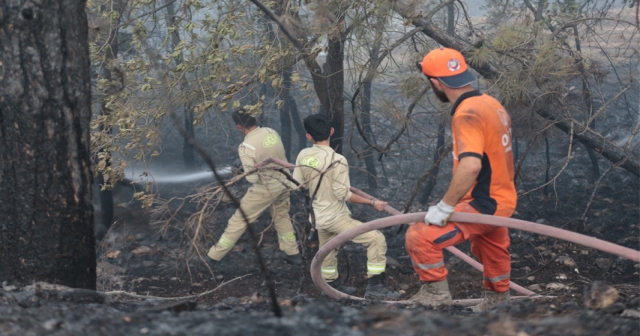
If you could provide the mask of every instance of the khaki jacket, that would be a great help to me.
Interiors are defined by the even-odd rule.
[[[316,227],[320,229],[327,227],[333,224],[342,217],[352,215],[345,202],[351,197],[348,161],[343,156],[335,152],[331,147],[319,145],[314,145],[313,147],[302,150],[299,154],[297,158],[293,176],[295,180],[304,185],[308,188],[311,198],[318,189],[312,204],[316,220]],[[324,173],[323,177],[318,188],[320,173]]]
[[[267,127],[259,127],[245,135],[244,142],[239,145],[238,150],[239,156],[245,172],[252,170],[256,164],[261,162],[269,158],[276,158],[287,162],[287,160],[284,148],[280,137],[276,131]],[[273,170],[266,170],[246,176],[246,180],[258,187],[263,187],[270,189],[280,190],[284,188],[283,182],[288,184],[285,176],[280,172]],[[267,166],[281,168],[278,164],[271,164]]]

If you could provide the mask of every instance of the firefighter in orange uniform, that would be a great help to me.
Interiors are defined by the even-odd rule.
[[[447,192],[438,204],[429,208],[424,221],[411,226],[406,235],[406,250],[411,257],[414,268],[423,283],[418,293],[409,300],[423,304],[434,306],[451,304],[452,300],[447,281],[448,272],[444,265],[442,249],[470,239],[472,252],[484,266],[484,285],[486,289],[482,303],[472,308],[476,312],[484,311],[499,303],[510,299],[509,287],[510,277],[510,256],[508,249],[510,242],[507,228],[480,224],[447,222],[453,212],[476,213],[510,218],[516,208],[517,198],[514,182],[513,158],[511,143],[511,122],[508,113],[497,100],[474,89],[471,85],[475,80],[469,71],[463,55],[454,49],[440,48],[429,52],[418,65],[421,71],[426,75],[435,94],[443,102],[452,102],[453,176]]]

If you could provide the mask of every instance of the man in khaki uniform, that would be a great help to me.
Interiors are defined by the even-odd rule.
[[[289,183],[280,172],[273,170],[264,170],[245,177],[252,185],[242,199],[240,205],[250,223],[254,222],[266,209],[270,211],[279,240],[279,247],[286,255],[285,260],[293,264],[300,265],[302,261],[299,251],[294,230],[289,217],[290,202],[288,188],[284,185]],[[287,160],[282,142],[277,132],[270,128],[258,126],[255,118],[245,113],[243,109],[233,112],[233,119],[238,130],[246,135],[243,142],[237,149],[245,172],[253,169],[255,165],[269,158]],[[215,262],[221,260],[231,249],[246,229],[247,225],[239,208],[229,220],[227,227],[217,243],[209,251],[207,256]]]
[[[314,114],[304,119],[304,125],[307,139],[314,143],[313,147],[304,149],[299,153],[293,175],[294,179],[307,187],[313,199],[312,204],[315,217],[320,246],[324,245],[328,240],[345,231],[362,223],[352,218],[346,202],[371,205],[378,211],[382,211],[387,202],[362,197],[351,193],[348,162],[343,156],[337,153],[329,146],[330,138],[334,131],[330,124],[330,119],[324,114]],[[367,275],[369,279],[365,297],[370,298],[399,298],[400,294],[389,289],[385,283],[386,254],[387,248],[384,235],[377,230],[365,233],[356,237],[351,241],[367,246]],[[325,259],[321,269],[323,278],[334,288],[344,293],[351,294],[355,292],[354,288],[344,286],[338,279],[337,258],[337,250],[333,250]]]

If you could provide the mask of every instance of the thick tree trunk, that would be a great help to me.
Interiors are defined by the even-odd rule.
[[[0,2],[0,145],[0,280],[25,284],[34,281],[45,281],[73,287],[96,289],[96,261],[91,198],[91,164],[89,144],[89,125],[91,114],[89,56],[85,2],[80,0],[48,0],[35,3],[25,1],[20,7],[12,1]]]

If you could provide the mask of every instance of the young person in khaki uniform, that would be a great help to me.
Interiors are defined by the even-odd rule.
[[[265,210],[269,209],[279,239],[279,248],[286,254],[285,261],[299,266],[302,262],[299,251],[294,230],[289,217],[290,202],[286,179],[280,172],[273,170],[264,170],[245,177],[252,185],[240,202],[240,206],[247,217],[249,223],[253,223]],[[243,143],[239,145],[238,151],[244,170],[249,172],[257,164],[269,158],[275,158],[286,161],[287,160],[282,142],[277,132],[270,128],[258,126],[255,118],[245,113],[243,109],[234,112],[232,116],[238,130],[245,135]],[[209,250],[208,257],[215,262],[221,260],[231,249],[247,228],[247,225],[239,208],[229,220],[227,227],[217,243]]]
[[[345,231],[362,223],[352,218],[346,202],[370,205],[381,212],[388,202],[371,199],[367,199],[350,192],[349,167],[346,159],[329,147],[329,140],[334,131],[330,124],[330,119],[324,114],[314,114],[304,119],[304,125],[307,139],[314,143],[313,147],[304,149],[299,153],[293,175],[294,179],[307,187],[313,199],[312,204],[315,217],[320,246],[324,245],[328,240]],[[389,289],[385,283],[386,252],[387,248],[384,235],[377,230],[368,232],[356,237],[351,241],[367,246],[367,275],[369,279],[365,295],[366,298],[399,298],[400,294]],[[333,250],[324,261],[321,269],[323,278],[333,287],[342,292],[349,294],[356,293],[354,288],[344,286],[338,279],[337,258],[337,250]]]

